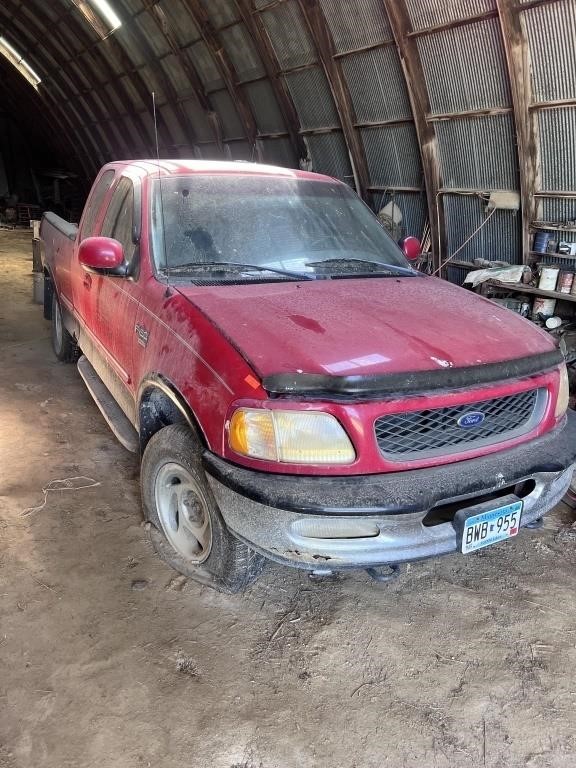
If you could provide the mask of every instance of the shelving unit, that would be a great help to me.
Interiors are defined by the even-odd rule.
[[[557,252],[551,253],[542,253],[533,251],[529,251],[530,256],[541,257],[545,256],[549,258],[555,258],[559,260],[567,259],[576,260],[576,255],[565,254],[555,253]]]
[[[576,226],[569,226],[567,225],[563,226],[558,223],[551,223],[541,222],[532,222],[530,226],[535,229],[542,230],[557,231],[576,232]]]
[[[522,293],[527,293],[560,300],[572,302],[576,302],[576,295],[568,294],[555,291],[549,291],[541,289],[521,283],[504,283],[492,279],[485,282],[484,285],[489,285],[513,292]]]

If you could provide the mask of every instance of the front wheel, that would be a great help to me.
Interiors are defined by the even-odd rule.
[[[186,576],[220,590],[234,593],[242,590],[259,575],[266,560],[232,536],[223,520],[206,478],[201,459],[201,447],[198,439],[188,427],[183,425],[170,425],[159,430],[150,440],[143,455],[141,471],[141,486],[144,515],[150,526],[150,536],[153,546],[165,562]]]
[[[59,361],[68,363],[75,362],[79,359],[81,353],[79,348],[73,338],[64,326],[61,309],[55,290],[52,290],[52,302],[51,319],[52,323],[51,334],[52,347],[55,355]]]

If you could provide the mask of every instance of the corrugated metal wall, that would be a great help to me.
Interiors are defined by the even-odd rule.
[[[492,190],[519,190],[518,158],[515,143],[515,130],[505,53],[498,19],[494,17],[477,20],[476,15],[495,11],[495,3],[491,0],[462,3],[431,3],[426,0],[409,0],[408,5],[414,29],[419,32],[417,43],[425,76],[431,111],[429,119],[434,124],[440,158],[441,198],[440,204],[445,221],[446,249],[444,258],[449,258],[484,220],[487,199]],[[469,262],[476,258],[503,259],[516,263],[521,261],[520,240],[520,213],[499,210],[457,256],[458,261]],[[437,30],[436,25],[458,21],[460,26]],[[448,278],[460,280],[461,270],[451,269]]]
[[[537,204],[535,211],[537,221],[547,225],[547,230],[556,241],[576,242],[576,9],[572,0],[561,0],[520,11],[529,49],[532,99],[531,110],[531,124],[536,146],[536,163],[539,170],[536,180]],[[574,268],[576,261],[568,259],[559,260],[556,256],[538,257],[539,260],[550,261]]]
[[[529,191],[538,201],[530,218],[560,226],[576,219],[576,11],[574,0],[237,0],[111,0],[123,24],[105,39],[82,14],[79,0],[57,0],[53,2],[6,0],[0,5],[0,32],[20,50],[43,77],[42,95],[73,154],[89,176],[107,159],[155,154],[150,91],[156,92],[160,152],[168,156],[226,157],[305,167],[335,176],[354,186],[375,211],[392,199],[402,209],[404,232],[420,236],[429,217],[438,225],[439,259],[448,259],[486,218],[486,203],[491,190]],[[447,277],[460,281],[466,264],[476,258],[505,259],[517,263],[530,256],[523,248],[522,212],[498,211],[458,256]],[[527,121],[516,102],[510,41],[503,38],[506,14],[518,22],[515,52],[521,47],[530,75]],[[519,158],[518,137],[526,128],[535,174],[530,179],[524,157]],[[564,239],[576,241],[576,227],[559,231]],[[420,72],[422,82],[412,82],[408,72]],[[397,37],[399,29],[413,56]]]

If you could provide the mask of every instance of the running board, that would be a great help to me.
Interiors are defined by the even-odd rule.
[[[139,441],[137,432],[117,403],[84,354],[78,361],[77,365],[79,372],[96,404],[103,415],[112,431],[123,446],[130,452],[137,453],[139,449]]]

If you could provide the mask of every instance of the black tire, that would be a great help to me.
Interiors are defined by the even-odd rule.
[[[155,550],[165,562],[185,576],[224,592],[235,593],[241,591],[257,578],[264,566],[266,559],[232,536],[227,528],[210,488],[202,465],[200,441],[188,426],[178,424],[165,427],[152,436],[144,452],[141,468],[141,491],[144,516],[149,525],[150,540]],[[186,529],[189,508],[193,510],[193,524],[202,529],[210,527],[209,546],[207,530],[196,542]],[[167,502],[166,497],[174,499],[184,488],[186,499]],[[187,549],[191,540],[194,544],[195,553],[191,554],[181,551]]]
[[[59,361],[67,363],[73,363],[77,362],[81,354],[81,350],[64,326],[60,305],[55,290],[52,291],[51,330],[51,335],[52,347],[55,355]]]
[[[569,487],[563,499],[564,503],[566,503],[571,509],[576,509],[576,470],[573,476]]]

